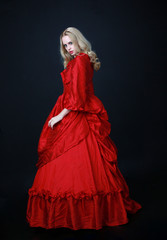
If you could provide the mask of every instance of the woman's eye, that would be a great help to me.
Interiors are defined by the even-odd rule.
[[[72,45],[72,42],[69,42],[70,45]]]

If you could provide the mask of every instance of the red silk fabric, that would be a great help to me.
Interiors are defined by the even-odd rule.
[[[51,161],[65,152],[77,144],[87,136],[90,130],[90,129],[96,134],[97,138],[103,139],[110,134],[111,129],[111,125],[108,120],[108,114],[99,98],[94,95],[93,80],[93,68],[87,54],[82,54],[69,62],[66,69],[61,73],[62,79],[63,81],[64,91],[62,95],[60,95],[54,107],[48,117],[45,123],[39,140],[38,149],[38,161],[36,165],[38,168]],[[48,125],[48,121],[53,117],[60,113],[64,108],[71,109],[72,111],[64,117],[62,121],[59,122],[55,125],[53,131]],[[112,158],[116,159],[116,154],[117,150],[115,145],[112,154]]]
[[[88,228],[99,229],[103,226],[114,226],[128,223],[127,212],[134,213],[141,209],[141,205],[129,197],[129,189],[126,182],[117,166],[117,149],[114,143],[109,136],[111,129],[111,125],[108,120],[108,115],[101,101],[94,95],[93,82],[93,67],[87,54],[82,53],[68,63],[67,68],[61,73],[64,89],[63,94],[59,96],[56,103],[48,117],[45,123],[40,136],[38,147],[38,161],[36,165],[38,169],[32,187],[28,190],[29,195],[26,218],[30,226],[34,227],[53,228],[66,227],[74,230]],[[65,108],[73,110],[67,115],[51,129],[48,125],[48,121],[54,116],[60,113]]]

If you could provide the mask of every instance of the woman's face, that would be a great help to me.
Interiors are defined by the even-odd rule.
[[[63,36],[62,38],[62,42],[64,46],[64,47],[69,54],[75,57],[77,53],[77,49],[76,46],[70,38],[70,37],[66,35],[67,36]]]

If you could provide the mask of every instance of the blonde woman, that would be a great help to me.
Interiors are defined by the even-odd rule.
[[[117,166],[117,149],[114,143],[109,136],[111,129],[111,125],[109,121],[107,112],[99,98],[95,96],[93,84],[93,78],[94,70],[98,71],[100,67],[100,62],[96,54],[91,48],[91,44],[83,35],[79,30],[73,27],[69,27],[63,31],[60,37],[60,51],[64,65],[64,69],[61,73],[64,89],[63,94],[59,96],[56,103],[48,117],[43,127],[40,137],[38,147],[38,161],[36,165],[38,169],[32,187],[28,190],[29,195],[26,218],[31,227],[41,227],[47,229],[65,227],[75,230],[80,229],[100,229],[104,226],[114,226],[128,223],[127,213],[133,214],[142,208],[140,204],[129,197],[129,189],[126,182]]]

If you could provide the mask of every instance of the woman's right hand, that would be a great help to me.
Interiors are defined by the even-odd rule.
[[[58,114],[57,116],[51,118],[48,123],[49,124],[47,125],[53,129],[53,127],[55,124],[63,119],[62,115]]]

